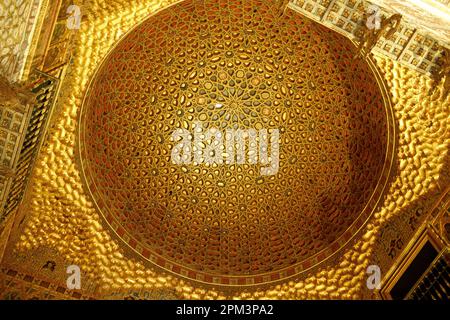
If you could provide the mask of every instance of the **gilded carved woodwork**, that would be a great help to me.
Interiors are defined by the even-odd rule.
[[[421,30],[429,34],[443,42],[449,44],[450,40],[450,29],[448,21],[450,18],[450,1],[446,0],[372,0],[371,2],[382,7],[402,15],[408,24],[414,25]]]
[[[0,99],[1,103],[0,106],[4,107],[8,107],[23,113],[25,110],[25,105],[33,103],[37,96],[28,88],[22,85],[15,83],[11,83],[5,76],[0,74]]]
[[[27,104],[24,112],[18,112],[6,107],[2,111],[1,115],[0,136],[0,150],[1,160],[3,165],[10,168],[9,177],[7,181],[1,181],[1,192],[2,210],[0,213],[0,221],[4,221],[7,216],[15,213],[17,208],[20,203],[27,184],[29,175],[32,170],[36,156],[43,141],[42,140],[50,117],[52,113],[57,89],[58,79],[52,77],[38,71],[34,71],[30,76],[29,81],[34,102]]]
[[[402,18],[400,14],[395,14],[388,18],[382,20],[379,29],[375,28],[369,28],[364,24],[364,30],[358,45],[358,52],[355,57],[360,56],[366,58],[377,44],[382,37],[390,39],[398,29]]]
[[[359,42],[361,36],[366,27],[369,17],[373,23],[377,17],[391,16],[397,13],[384,7],[380,7],[374,11],[371,2],[360,0],[328,0],[324,1],[306,0],[293,0],[290,8],[346,36],[354,41]],[[394,60],[407,67],[420,73],[430,76],[437,67],[437,60],[441,53],[441,46],[449,46],[448,41],[438,40],[422,30],[419,25],[408,23],[403,19],[398,30],[388,40],[382,36],[372,51],[374,55]]]
[[[34,50],[36,47],[40,28],[43,22],[45,13],[49,4],[49,0],[15,0],[11,1],[3,0],[0,3],[0,27],[2,31],[0,35],[0,40],[2,44],[0,48],[0,67],[10,81],[19,82],[26,80],[31,69],[31,61],[34,57]]]

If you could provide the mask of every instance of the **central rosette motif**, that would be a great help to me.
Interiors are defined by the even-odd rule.
[[[388,148],[388,121],[381,90],[367,62],[353,59],[355,46],[344,37],[313,22],[289,9],[280,18],[277,6],[264,1],[182,1],[149,18],[125,36],[109,54],[99,68],[87,92],[80,118],[80,153],[86,185],[107,223],[118,237],[143,258],[165,269],[183,276],[205,282],[224,284],[254,284],[278,280],[299,273],[327,258],[345,244],[368,217],[381,193],[379,187]],[[269,162],[273,160],[270,144],[272,140],[278,142],[277,169],[269,174],[262,174],[261,154],[255,164],[246,148],[246,160],[217,163],[195,160],[194,140],[197,125],[205,131],[212,128],[223,134],[240,131],[257,133],[256,144],[267,142]],[[189,135],[190,151],[179,145],[183,134]],[[183,150],[191,152],[190,161],[183,161]],[[267,140],[260,133],[267,132]]]

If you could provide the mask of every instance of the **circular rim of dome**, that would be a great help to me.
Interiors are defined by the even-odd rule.
[[[143,247],[119,225],[113,221],[104,200],[94,197],[98,192],[90,170],[86,170],[86,153],[84,141],[85,129],[84,121],[85,117],[86,102],[89,98],[92,87],[104,65],[120,43],[130,34],[151,18],[163,11],[188,0],[181,0],[156,10],[132,27],[117,40],[109,49],[91,76],[85,90],[78,118],[79,127],[77,137],[77,161],[81,168],[80,173],[83,185],[88,192],[86,196],[91,199],[97,212],[101,218],[101,224],[111,231],[112,238],[125,245],[120,247],[128,257],[138,257],[147,266],[163,272],[208,286],[241,287],[262,286],[290,280],[313,270],[334,258],[346,248],[350,247],[352,240],[356,239],[368,222],[377,208],[385,192],[391,176],[395,156],[394,152],[397,144],[396,139],[397,134],[392,101],[385,80],[371,57],[367,57],[363,59],[368,65],[381,93],[386,119],[387,129],[386,154],[382,169],[375,188],[360,213],[350,226],[335,240],[327,247],[304,260],[274,271],[244,275],[224,275],[199,271],[165,258]],[[297,12],[295,13],[315,24],[319,23]],[[347,38],[356,49],[356,42]],[[338,32],[327,27],[323,26],[333,32]],[[129,240],[125,239],[124,234]]]

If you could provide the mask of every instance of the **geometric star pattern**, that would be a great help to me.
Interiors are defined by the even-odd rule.
[[[84,179],[99,209],[112,230],[143,259],[182,276],[209,283],[233,284],[255,284],[289,277],[325,260],[346,244],[363,224],[376,206],[387,180],[393,141],[388,99],[383,94],[383,86],[366,60],[354,59],[356,48],[348,39],[289,10],[281,16],[277,5],[266,1],[209,0],[205,1],[184,1],[150,17],[125,36],[103,61],[87,91],[80,118],[80,148]],[[178,165],[171,162],[172,132],[180,128],[191,130],[197,120],[206,128],[235,129],[279,129],[280,161],[278,174],[261,177],[258,164],[223,164]]]

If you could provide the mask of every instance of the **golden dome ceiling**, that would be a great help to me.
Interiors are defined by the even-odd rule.
[[[80,118],[80,153],[85,181],[105,221],[122,241],[143,259],[182,276],[208,283],[249,285],[280,280],[309,269],[342,249],[369,217],[381,196],[388,177],[394,140],[391,113],[384,89],[375,69],[366,61],[353,59],[357,49],[348,39],[289,10],[281,18],[277,7],[262,1],[183,1],[149,18],[125,36],[109,54],[99,68],[87,91]],[[204,128],[237,129],[279,129],[279,170],[275,175],[262,176],[259,164],[177,164],[172,162],[171,153],[175,144],[172,138],[174,130],[182,128],[192,131],[195,122],[201,122]]]

